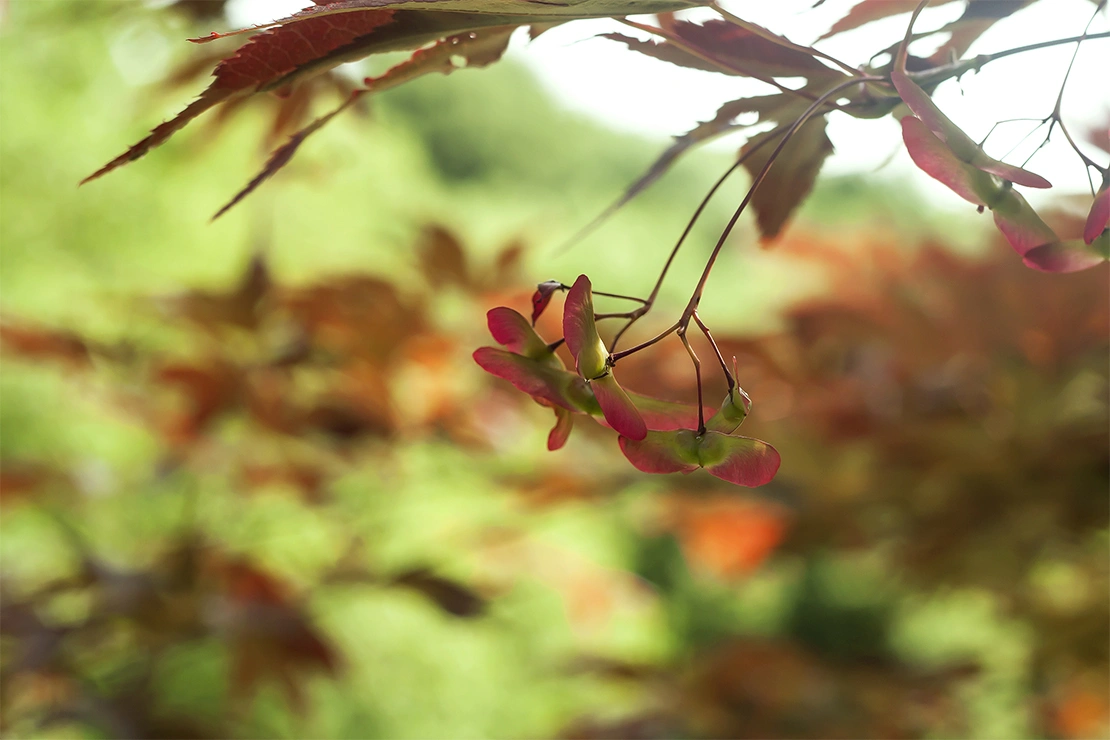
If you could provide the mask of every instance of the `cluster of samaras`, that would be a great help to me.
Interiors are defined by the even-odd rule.
[[[474,359],[486,371],[508,381],[542,405],[555,409],[556,424],[548,436],[548,449],[561,449],[571,432],[575,413],[601,418],[600,422],[616,431],[622,453],[639,470],[650,473],[688,473],[702,467],[716,477],[742,486],[760,486],[772,480],[781,464],[778,452],[766,442],[733,434],[750,411],[751,401],[741,388],[734,384],[716,413],[685,404],[663,401],[623,390],[613,373],[615,363],[596,329],[591,282],[582,274],[568,291],[563,310],[563,339],[550,344],[540,338],[526,318],[509,307],[498,307],[488,311],[488,325],[493,338],[507,349],[483,347],[474,352]],[[559,283],[546,283],[535,294],[533,320],[543,311]],[[575,363],[575,373],[567,369],[555,351],[564,340]]]

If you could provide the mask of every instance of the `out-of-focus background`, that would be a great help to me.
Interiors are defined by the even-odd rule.
[[[11,0],[0,21],[0,515],[0,728],[7,737],[632,738],[717,737],[1094,738],[1109,732],[1108,272],[1048,276],[1028,270],[980,217],[929,204],[914,182],[867,174],[826,177],[778,245],[759,251],[751,226],[740,227],[714,273],[701,311],[755,403],[744,430],[775,445],[785,461],[773,484],[750,491],[705,476],[644,476],[625,462],[610,431],[582,419],[564,450],[545,452],[550,412],[478,369],[469,354],[490,340],[484,311],[501,304],[526,312],[534,283],[589,273],[597,289],[644,294],[701,196],[731,159],[727,149],[696,153],[574,249],[556,249],[634,180],[666,145],[665,137],[619,130],[565,106],[518,55],[488,69],[427,78],[375,98],[316,137],[283,173],[218,222],[207,221],[299,119],[337,103],[352,80],[342,69],[293,94],[211,114],[143,160],[79,190],[74,184],[199,91],[216,57],[181,40],[227,26],[223,4]],[[639,337],[670,323],[745,183],[733,183],[709,207]],[[644,394],[693,401],[690,361],[676,340],[622,363],[622,383]],[[559,333],[555,308],[537,327],[549,339]],[[710,375],[710,399],[725,393]]]

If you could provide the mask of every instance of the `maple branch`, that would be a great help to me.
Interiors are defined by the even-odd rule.
[[[611,353],[608,362],[610,366],[614,365],[617,361],[621,359],[651,346],[673,333],[680,328],[680,323],[676,323],[654,337],[640,344],[626,350],[619,352]]]
[[[638,297],[620,294],[598,291],[595,290],[591,292],[597,296],[601,296],[638,302],[645,305],[648,301]],[[567,290],[571,286],[562,286]]]
[[[729,370],[722,354],[718,346],[713,338],[707,325],[703,322],[695,311],[692,317],[709,342],[720,364],[726,379],[729,391],[731,391],[736,387],[737,382],[733,375]]]
[[[1027,121],[1038,120],[1038,124],[1017,142],[1001,159],[1005,159],[1047,123],[1048,127],[1041,142],[1025,159],[1022,166],[1026,165],[1050,142],[1053,131],[1058,126],[1071,148],[1084,164],[1084,169],[1093,195],[1096,189],[1089,170],[1093,168],[1105,176],[1107,171],[1083,153],[1067,129],[1062,116],[1062,102],[1066,87],[1083,41],[1091,37],[1088,34],[1091,25],[1106,3],[1106,0],[1102,0],[1090,17],[1081,35],[1074,40],[1076,45],[1060,85],[1052,111],[1042,119],[1019,118],[996,122],[980,144],[981,147],[1000,124],[1016,121]]]
[[[792,124],[753,181],[746,194],[721,234],[706,264],[702,274],[689,302],[677,325],[684,327],[688,324],[696,310],[710,273],[725,242],[757,189],[762,183],[784,148],[796,133],[819,109],[824,102],[844,89],[853,85],[869,82],[883,82],[885,78],[873,76],[848,80],[835,86],[816,99]]]
[[[691,359],[694,366],[697,386],[698,429],[697,434],[699,437],[705,434],[706,430],[704,415],[703,390],[700,368],[701,364],[699,359],[689,342],[686,335],[687,331],[687,327],[681,327],[678,331],[678,335]]]
[[[669,255],[649,296],[642,307],[621,317],[629,319],[628,323],[619,330],[612,340],[609,350],[613,353],[622,336],[635,322],[651,311],[666,276],[678,252],[711,199],[728,178],[749,158],[787,129],[787,125],[781,125],[772,130],[750,150],[744,153],[721,175],[701,201]],[[618,317],[617,313],[605,316],[603,318]]]
[[[1014,55],[1071,43],[1110,38],[1110,31],[1039,42],[988,54],[981,54],[971,58],[919,72],[907,72],[908,76],[921,87],[932,86],[951,78],[961,76],[970,71],[978,71],[986,64]]]

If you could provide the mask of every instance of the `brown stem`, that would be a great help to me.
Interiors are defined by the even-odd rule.
[[[906,74],[921,87],[932,86],[950,78],[960,76],[971,70],[978,70],[985,64],[1014,55],[1081,41],[1110,38],[1110,32],[1101,32],[1039,42],[988,54],[982,54],[971,58],[919,72],[910,72]]]
[[[731,392],[736,386],[737,381],[729,370],[723,356],[708,327],[695,312],[692,317],[709,342],[720,364],[726,378],[728,389]]]
[[[680,327],[680,323],[675,323],[674,325],[652,338],[640,344],[626,350],[620,352],[612,353],[609,358],[608,363],[611,366],[621,359],[651,346],[673,333]]]
[[[697,434],[699,437],[705,434],[706,430],[704,415],[703,390],[700,369],[700,361],[690,344],[686,336],[686,328],[683,327],[678,330],[678,335],[689,355],[694,366],[696,378],[697,386],[698,426]]]
[[[725,242],[759,186],[764,180],[770,168],[777,160],[783,149],[793,136],[817,111],[825,101],[845,88],[862,83],[883,81],[881,77],[867,77],[845,81],[833,87],[814,101],[792,124],[753,181],[746,194],[720,236],[706,264],[702,274],[689,302],[678,323],[682,327],[687,326],[699,303],[708,277]]]
[[[644,304],[648,302],[644,299],[633,296],[631,296],[593,290],[592,293],[597,296],[609,297],[619,299],[628,300]],[[569,285],[565,287],[569,289]]]
[[[667,274],[678,252],[706,207],[719,188],[745,161],[777,137],[788,126],[782,125],[772,130],[750,150],[742,154],[713,185],[701,201],[669,255],[651,292],[641,308],[629,313],[627,324],[620,329],[612,340],[609,351],[614,352],[619,341],[625,332],[637,321],[651,310]]]

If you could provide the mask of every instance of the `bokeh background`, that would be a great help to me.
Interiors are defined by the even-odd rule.
[[[912,184],[868,175],[825,178],[781,242],[761,251],[750,227],[739,228],[713,275],[702,311],[755,403],[745,431],[777,446],[785,463],[772,485],[739,490],[706,475],[644,476],[626,464],[610,431],[581,419],[565,450],[544,451],[551,413],[478,369],[469,353],[490,341],[483,314],[497,304],[525,311],[535,282],[589,272],[597,289],[646,294],[669,248],[730,153],[698,152],[575,248],[558,247],[619,194],[667,144],[663,139],[611,129],[556,102],[527,67],[515,61],[420,81],[375,98],[316,137],[281,175],[220,221],[207,221],[299,119],[333,105],[357,76],[340,69],[286,99],[265,99],[208,117],[142,161],[80,190],[74,184],[200,89],[214,59],[180,41],[224,25],[222,2],[148,3],[11,0],[0,22],[0,577],[0,731],[11,737],[627,738],[778,737],[1094,738],[1110,732],[1108,520],[1108,272],[1048,276],[1028,270],[974,213],[936,210]],[[641,332],[646,338],[680,307],[744,182],[736,182],[711,205]],[[661,397],[693,401],[692,370],[677,340],[621,363],[626,386]],[[541,335],[558,336],[554,308],[539,323]],[[724,394],[723,383],[710,375],[710,399]],[[1075,220],[1065,197],[1056,218]]]

